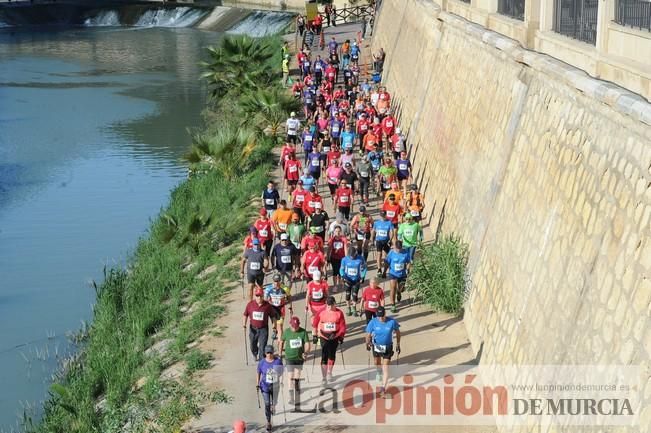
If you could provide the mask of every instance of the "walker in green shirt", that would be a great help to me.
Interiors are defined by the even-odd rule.
[[[290,223],[287,229],[287,232],[289,236],[290,241],[293,243],[296,248],[301,249],[301,242],[304,235],[306,231],[306,229],[304,225],[300,223]]]
[[[286,360],[296,361],[303,360],[304,345],[309,341],[307,332],[304,328],[300,328],[296,331],[294,331],[290,328],[286,328],[281,337],[284,342],[284,349]]]
[[[421,226],[418,222],[404,222],[399,225],[398,230],[398,239],[402,241],[404,247],[413,247],[417,246],[419,242],[423,240],[423,234]]]

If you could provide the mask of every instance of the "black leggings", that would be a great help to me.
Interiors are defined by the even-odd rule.
[[[335,338],[331,340],[326,340],[328,339],[321,338],[322,353],[321,364],[326,365],[328,360],[334,361],[336,357],[336,351],[339,344],[338,339]]]

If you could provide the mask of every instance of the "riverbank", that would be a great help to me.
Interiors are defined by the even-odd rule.
[[[227,401],[227,395],[219,390],[209,393],[200,392],[194,377],[195,372],[210,365],[211,355],[196,348],[195,340],[207,330],[224,311],[223,296],[232,289],[238,275],[230,260],[239,252],[239,242],[252,213],[251,198],[261,191],[267,180],[271,150],[276,143],[275,137],[258,132],[265,119],[245,115],[246,108],[238,102],[252,93],[273,90],[281,80],[276,71],[280,61],[280,42],[278,38],[255,40],[238,38],[239,43],[219,52],[219,60],[229,60],[228,68],[236,67],[237,59],[246,63],[249,71],[262,71],[255,87],[233,78],[213,57],[212,67],[229,89],[207,111],[205,129],[194,136],[195,146],[188,156],[197,173],[173,190],[169,204],[152,223],[147,235],[140,240],[125,269],[118,268],[105,271],[105,281],[96,287],[97,297],[91,326],[77,336],[79,351],[75,357],[66,361],[58,381],[51,388],[52,397],[46,403],[44,417],[40,422],[25,420],[25,431],[107,432],[118,431],[175,431],[187,417],[198,414],[201,401]],[[226,150],[238,159],[238,172],[227,171],[228,164],[212,163],[210,157]],[[251,131],[248,135],[226,136],[223,131],[237,128]],[[257,56],[242,56],[241,49],[257,52]],[[286,117],[283,104],[277,108]],[[245,138],[246,146],[239,146],[241,138]],[[219,327],[211,332],[219,334]]]

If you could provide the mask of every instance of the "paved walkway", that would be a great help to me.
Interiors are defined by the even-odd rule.
[[[244,362],[244,340],[241,317],[245,304],[238,289],[232,292],[228,300],[229,313],[219,322],[228,327],[221,338],[209,336],[201,341],[200,348],[214,352],[216,362],[199,379],[207,389],[224,389],[233,399],[231,404],[215,404],[207,407],[199,418],[192,420],[183,431],[192,432],[226,432],[231,430],[232,421],[237,418],[245,419],[251,431],[264,432],[264,409],[258,409],[255,386],[255,365],[250,359],[248,368]],[[415,303],[411,305],[403,300],[403,305],[395,316],[400,323],[403,335],[400,364],[443,365],[474,364],[475,356],[468,341],[463,323],[459,318],[446,314],[433,314],[428,307]],[[353,365],[366,366],[369,361],[363,342],[364,317],[346,317],[349,329],[344,346],[345,364],[350,369]],[[323,427],[303,425],[310,421],[310,415],[298,415],[287,412],[290,408],[279,402],[274,420],[274,432],[323,432]],[[488,433],[494,431],[492,427],[452,426],[448,427],[432,426],[407,427],[410,433],[429,432],[467,432]],[[326,42],[334,35],[339,42],[355,38],[360,29],[359,25],[350,24],[326,29]],[[376,432],[391,431],[395,433],[406,430],[402,428],[373,426],[369,425],[345,427],[332,425],[327,428],[327,432]],[[294,310],[303,322],[304,294],[295,288]],[[328,214],[333,218],[335,214],[325,185],[320,188]],[[368,40],[362,43],[362,63],[366,63],[369,71],[370,45]],[[338,351],[334,373],[335,377],[346,373]],[[368,207],[374,219],[378,217],[378,200],[374,197]],[[370,254],[368,278],[376,275],[375,264]],[[312,382],[303,384],[304,389],[320,390],[320,385]],[[311,353],[305,369],[310,370],[313,361]],[[281,174],[278,169],[274,177],[281,182]],[[315,374],[320,376],[317,358]],[[431,235],[431,230],[425,228],[426,235]],[[325,54],[316,50],[313,55],[320,54]],[[389,285],[386,280],[386,296]],[[297,159],[304,160],[300,154]],[[284,426],[285,416],[288,422]],[[320,347],[317,354],[320,358]]]

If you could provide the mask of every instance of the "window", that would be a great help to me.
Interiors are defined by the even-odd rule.
[[[555,0],[554,19],[554,31],[563,35],[585,42],[590,43],[594,45],[596,43],[597,23],[598,0]]]
[[[498,0],[498,13],[508,16],[512,18],[524,21],[525,0]]]
[[[649,31],[651,31],[651,1],[639,0],[617,0],[615,12],[615,22],[619,24]]]

